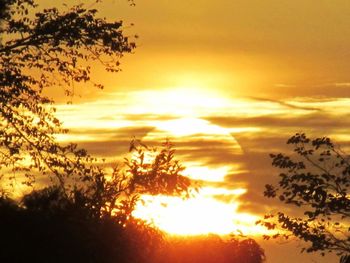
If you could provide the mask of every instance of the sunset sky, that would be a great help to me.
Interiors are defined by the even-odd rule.
[[[159,226],[172,232],[191,234],[205,230],[222,234],[239,230],[251,235],[264,232],[253,224],[258,217],[266,213],[289,209],[263,197],[264,184],[275,182],[277,171],[272,169],[268,154],[287,151],[286,140],[297,132],[305,132],[311,136],[330,136],[345,149],[349,146],[350,75],[350,5],[348,0],[291,1],[271,0],[222,0],[218,1],[196,0],[182,0],[174,1],[160,0],[136,1],[136,6],[132,7],[122,0],[105,0],[103,4],[96,5],[103,15],[112,19],[123,20],[127,35],[138,35],[137,48],[134,54],[126,55],[121,61],[122,71],[117,74],[104,73],[99,64],[93,65],[95,79],[105,84],[105,89],[101,91],[91,88],[79,88],[72,105],[58,104],[58,115],[70,131],[69,136],[62,136],[61,140],[78,142],[92,153],[105,158],[114,164],[127,155],[128,145],[133,136],[149,144],[158,144],[169,137],[177,150],[177,157],[187,167],[185,174],[203,184],[198,197],[185,203],[164,197],[155,200],[145,195],[146,207],[140,208],[139,214],[147,218],[151,217]],[[294,262],[299,255],[289,259],[282,259],[285,248],[268,244],[266,250],[268,262]],[[202,218],[202,226],[195,222],[197,230],[190,224],[191,219]],[[303,256],[301,262],[309,262],[320,258]],[[217,226],[228,226],[233,221],[231,230]],[[43,6],[50,6],[51,1],[45,0]],[[58,101],[62,102],[58,94],[52,94]],[[294,254],[301,248],[294,248]]]

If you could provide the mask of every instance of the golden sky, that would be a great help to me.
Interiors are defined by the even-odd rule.
[[[269,154],[288,150],[285,141],[296,132],[306,132],[312,136],[331,136],[346,149],[349,145],[350,75],[350,4],[348,0],[296,0],[292,1],[274,0],[221,0],[217,1],[197,0],[158,0],[136,1],[136,7],[130,7],[126,1],[116,0],[105,0],[103,4],[97,6],[106,17],[124,20],[127,34],[140,36],[135,54],[127,55],[122,59],[122,71],[116,75],[104,73],[97,63],[93,65],[94,76],[107,86],[103,91],[83,88],[77,91],[83,98],[76,98],[73,105],[58,104],[58,115],[71,131],[70,135],[59,139],[77,141],[94,154],[108,158],[108,162],[116,162],[127,153],[129,141],[134,136],[148,143],[159,142],[170,136],[177,150],[178,157],[188,168],[187,173],[191,178],[202,181],[203,187],[200,196],[182,208],[186,210],[171,210],[177,215],[183,211],[189,213],[204,203],[219,215],[203,222],[208,227],[211,221],[217,222],[209,230],[220,233],[214,226],[227,224],[223,220],[228,219],[235,223],[231,230],[245,230],[243,222],[253,222],[260,215],[282,209],[281,204],[263,198],[264,184],[273,182],[277,172],[271,168]],[[269,262],[281,262],[281,253],[273,252],[266,251]],[[174,203],[173,208],[180,204],[163,196],[160,202]],[[214,212],[208,210],[197,214],[204,219]],[[152,218],[161,225],[159,217],[169,216],[169,211]],[[179,218],[177,222],[186,222],[186,218]],[[52,2],[45,1],[44,5],[49,6]],[[158,205],[150,201],[149,206]]]
[[[313,96],[318,95],[342,97],[349,94],[348,81],[350,30],[350,4],[345,0],[334,0],[307,1],[303,0],[289,1],[232,0],[222,1],[191,0],[181,1],[137,1],[136,7],[131,8],[121,1],[106,1],[109,16],[123,17],[128,22],[133,22],[136,26],[130,30],[140,35],[139,46],[135,56],[125,61],[124,68],[125,73],[115,83],[130,88],[160,88],[177,84],[185,85],[192,78],[192,82],[225,91],[227,95],[252,95],[281,97],[288,96]],[[205,84],[200,82],[205,78]],[[137,76],[132,74],[137,71]]]

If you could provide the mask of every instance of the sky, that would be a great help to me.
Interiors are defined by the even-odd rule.
[[[56,93],[58,116],[71,131],[69,135],[60,137],[62,141],[76,141],[95,155],[107,158],[108,162],[115,163],[127,154],[128,145],[133,136],[151,144],[156,144],[168,138],[174,143],[178,159],[186,166],[186,175],[202,183],[199,197],[185,204],[178,204],[182,201],[144,197],[148,206],[137,210],[145,217],[149,216],[160,226],[169,230],[169,226],[186,225],[193,212],[204,219],[202,226],[220,234],[223,230],[215,227],[233,222],[231,231],[247,230],[260,215],[285,209],[293,214],[292,208],[281,207],[281,203],[263,198],[264,184],[276,182],[278,172],[272,168],[269,153],[289,152],[286,140],[297,132],[305,132],[311,136],[330,136],[345,150],[349,147],[350,65],[350,3],[345,0],[296,0],[292,1],[276,0],[220,0],[136,1],[136,6],[130,6],[125,0],[106,0],[97,7],[105,17],[117,20],[123,20],[126,34],[139,36],[135,52],[122,58],[122,71],[116,74],[105,73],[97,63],[92,65],[94,77],[105,84],[105,89],[101,91],[85,87],[78,89],[72,105],[66,105]],[[295,262],[300,244],[290,244],[283,247],[264,243],[269,262]],[[324,259],[314,256],[302,256],[299,262],[329,262],[329,258]],[[173,222],[170,218],[182,213],[191,215]],[[284,254],[289,251],[295,251],[295,257],[286,259]],[[160,208],[165,201],[171,209],[163,212]],[[261,229],[254,228],[251,232],[260,233]],[[48,7],[51,1],[42,3]],[[158,208],[159,214],[153,214]]]

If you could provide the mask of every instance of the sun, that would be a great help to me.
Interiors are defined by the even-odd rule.
[[[155,114],[160,115],[175,116],[179,118],[184,117],[196,117],[208,114],[211,112],[221,109],[230,104],[229,100],[224,97],[221,93],[208,89],[183,86],[181,87],[175,87],[166,89],[152,90],[139,91],[136,93],[130,95],[133,104],[128,108],[128,112],[134,114]]]

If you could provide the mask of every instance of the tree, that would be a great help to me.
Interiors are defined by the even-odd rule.
[[[34,0],[4,0],[1,7],[3,21],[0,31],[3,40],[0,44],[0,168],[3,187],[6,181],[11,187],[13,177],[26,178],[23,182],[28,186],[32,186],[38,174],[50,177],[53,182],[59,183],[64,190],[72,180],[82,180],[91,177],[91,169],[83,164],[92,160],[86,151],[78,148],[76,144],[62,145],[56,142],[55,135],[68,132],[62,126],[60,121],[54,116],[53,100],[45,96],[44,92],[48,89],[62,88],[69,95],[74,95],[74,85],[78,83],[90,83],[99,88],[104,88],[101,84],[93,82],[90,78],[91,69],[89,65],[90,61],[99,61],[107,71],[114,72],[119,71],[119,61],[123,54],[132,52],[135,46],[123,32],[122,21],[108,21],[104,18],[99,18],[97,9],[86,8],[83,4],[65,7],[63,12],[55,7],[38,11],[38,7]]]
[[[65,90],[67,96],[74,96],[74,85],[78,83],[90,83],[99,88],[103,88],[102,84],[91,81],[89,61],[99,61],[109,72],[118,72],[120,58],[126,53],[132,52],[136,46],[123,32],[122,21],[108,21],[104,18],[99,18],[97,9],[87,8],[82,4],[63,7],[63,11],[55,7],[38,11],[39,7],[34,0],[6,0],[1,8],[4,20],[0,32],[4,41],[0,45],[0,184],[4,196],[10,195],[15,183],[19,181],[30,187],[34,187],[38,176],[51,179],[46,185],[59,186],[62,195],[74,202],[83,203],[95,219],[106,217],[119,217],[120,224],[124,225],[129,218],[140,193],[153,193],[182,194],[187,192],[190,183],[189,179],[181,175],[183,168],[174,158],[174,151],[167,141],[162,150],[150,149],[138,141],[134,141],[131,148],[136,157],[126,161],[126,168],[115,168],[111,174],[101,164],[102,160],[98,160],[73,143],[67,144],[59,144],[56,139],[57,134],[68,132],[55,116],[54,101],[45,95],[45,90],[61,88]],[[153,152],[153,159],[149,162],[144,161],[144,157],[148,151]]]
[[[307,246],[302,250],[308,252],[319,252],[323,255],[327,252],[334,252],[341,257],[341,262],[350,262],[350,230],[349,226],[350,212],[350,167],[349,156],[338,148],[329,138],[325,137],[313,139],[308,138],[305,134],[297,134],[290,138],[287,143],[293,146],[295,155],[293,158],[283,154],[271,154],[272,162],[273,166],[283,170],[279,175],[279,181],[277,187],[270,184],[266,185],[265,196],[271,198],[278,198],[281,202],[298,207],[303,212],[303,216],[291,216],[281,212],[276,215],[268,215],[260,222],[271,229],[282,229],[282,233],[274,236],[276,238],[282,236],[285,238],[294,237],[305,241]]]
[[[123,32],[122,21],[108,21],[104,18],[98,18],[98,10],[85,7],[81,4],[63,8],[63,11],[55,7],[38,11],[38,7],[33,0],[6,0],[1,2],[1,17],[3,21],[0,31],[3,40],[0,44],[0,183],[2,190],[2,200],[10,200],[12,186],[17,180],[34,189],[36,178],[39,176],[52,179],[45,186],[52,186],[54,190],[35,191],[24,197],[22,203],[16,209],[25,213],[31,211],[56,220],[58,211],[64,211],[65,219],[74,218],[74,211],[81,211],[80,217],[73,220],[91,222],[112,222],[122,228],[135,229],[143,229],[147,239],[147,233],[154,231],[144,223],[132,217],[132,211],[141,193],[186,194],[190,183],[189,179],[181,175],[183,168],[174,158],[174,151],[167,141],[161,150],[148,148],[135,139],[130,150],[134,158],[125,160],[125,166],[114,168],[112,173],[108,172],[98,160],[73,143],[64,145],[57,142],[56,135],[67,132],[55,116],[54,101],[45,96],[45,90],[61,88],[65,90],[68,97],[74,95],[74,84],[90,82],[98,88],[102,88],[102,84],[91,82],[89,61],[99,61],[109,72],[117,72],[119,68],[119,60],[126,53],[132,52],[136,46]],[[151,151],[154,158],[146,162],[144,158]],[[50,214],[51,209],[55,214]]]
[[[91,211],[95,211],[97,218],[102,217],[114,217],[123,224],[130,220],[136,204],[139,199],[140,195],[145,194],[157,195],[162,194],[167,195],[189,197],[190,194],[191,180],[181,174],[184,168],[174,156],[175,152],[171,143],[168,141],[162,144],[162,148],[159,149],[155,147],[151,148],[143,144],[137,140],[133,140],[131,144],[130,150],[132,154],[132,158],[125,158],[125,167],[115,167],[110,175],[106,174],[103,169],[98,169],[93,178],[93,185],[85,191],[83,196],[85,205],[89,207]]]

